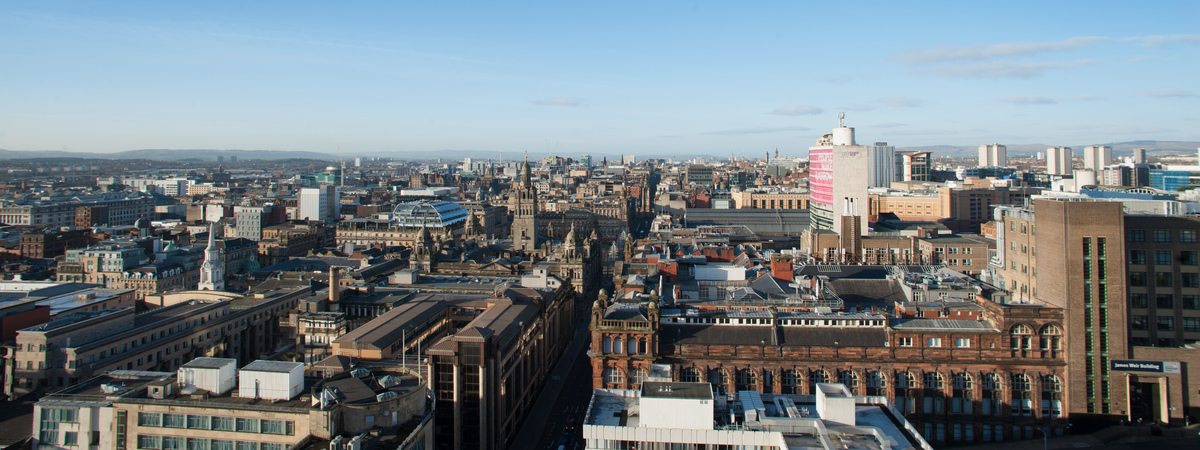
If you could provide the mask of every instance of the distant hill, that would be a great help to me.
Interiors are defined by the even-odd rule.
[[[270,160],[303,159],[333,161],[338,160],[339,156],[321,152],[266,150],[164,149],[145,149],[108,153],[52,151],[17,151],[0,149],[0,160],[60,158],[101,159],[113,160],[124,159],[138,159],[168,161],[215,161],[218,156],[230,157],[235,156],[240,160]],[[344,157],[349,160],[355,157],[384,157],[416,161],[456,161],[467,158],[499,161],[502,152],[487,150],[445,149],[437,151],[417,152],[390,151],[345,152]],[[1069,146],[1078,151],[1089,145],[1107,145],[1113,147],[1114,156],[1129,156],[1135,148],[1145,148],[1150,156],[1161,156],[1171,154],[1195,154],[1200,146],[1198,141],[1167,141],[1139,140],[1126,142],[1108,143],[1089,143]],[[900,147],[901,150],[933,151],[935,157],[971,158],[977,156],[978,146],[934,145],[930,146]],[[673,158],[680,160],[700,156],[725,159],[728,154],[706,153],[695,153],[686,155],[629,151],[624,154],[636,154],[638,161],[654,158]],[[1008,155],[1017,156],[1028,156],[1045,150],[1051,146],[1043,144],[1006,144]],[[592,153],[593,161],[598,162],[605,157],[610,161],[618,161],[622,155],[618,152]],[[507,161],[519,161],[525,157],[524,151],[505,151],[502,158]],[[544,151],[531,151],[528,156],[532,160],[538,160],[553,153]],[[554,152],[565,157],[578,158],[579,152]],[[745,155],[749,157],[762,157],[761,153],[755,156]]]
[[[1187,154],[1195,154],[1200,146],[1200,142],[1194,141],[1167,141],[1139,140],[1134,141],[1111,143],[1091,143],[1067,146],[1079,152],[1085,147],[1092,145],[1104,145],[1112,147],[1114,156],[1127,156],[1132,155],[1133,149],[1144,148],[1149,156],[1159,156],[1182,153]],[[904,147],[905,150],[933,151],[935,156],[965,158],[978,156],[978,145],[968,146],[934,145],[936,146]],[[1005,144],[1009,156],[1026,156],[1045,151],[1052,146],[1043,144]]]
[[[0,160],[39,158],[72,158],[95,159],[141,159],[165,161],[180,161],[184,160],[199,161],[216,161],[218,156],[223,156],[227,159],[234,155],[241,160],[266,160],[303,159],[336,160],[337,156],[316,152],[264,150],[223,150],[201,149],[150,149],[132,150],[113,153],[48,151],[13,151],[0,149]]]

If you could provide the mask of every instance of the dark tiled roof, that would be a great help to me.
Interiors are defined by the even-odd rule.
[[[649,320],[642,311],[640,303],[622,303],[618,302],[611,305],[607,308],[603,317],[604,320]]]
[[[892,327],[898,330],[908,329],[943,330],[961,330],[965,329],[970,330],[998,331],[990,324],[986,322],[977,320],[945,319],[901,319],[893,322]]]
[[[848,306],[863,306],[890,305],[896,302],[907,300],[899,286],[893,280],[881,279],[840,279],[830,281],[828,285]]]

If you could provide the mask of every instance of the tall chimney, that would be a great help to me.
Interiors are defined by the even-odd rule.
[[[336,305],[340,299],[340,294],[339,275],[340,267],[336,266],[330,266],[329,277],[329,302]]]
[[[791,256],[785,255],[774,255],[771,260],[771,269],[772,275],[776,278],[786,280],[790,282],[794,281],[794,273],[793,262]]]

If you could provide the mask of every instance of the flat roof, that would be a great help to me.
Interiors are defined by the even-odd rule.
[[[855,427],[826,421],[817,405],[815,395],[757,394],[761,397],[761,416],[756,420],[738,424],[738,431],[754,433],[781,433],[789,449],[867,450],[923,448],[918,443],[924,443],[921,436],[909,433],[904,427],[906,420],[902,417],[893,417],[886,404],[858,398],[854,407]],[[640,428],[641,402],[645,394],[639,395],[639,391],[623,389],[595,389],[584,422],[586,426]],[[715,410],[714,422],[722,426],[727,425],[729,418]],[[681,442],[671,440],[678,434],[666,433],[660,435],[664,442]],[[709,383],[656,383],[661,384],[695,384],[707,387]],[[646,391],[645,387],[657,384],[646,382],[642,390]],[[585,434],[594,432],[585,427]],[[778,405],[784,405],[787,409],[782,411]],[[722,432],[721,427],[712,431]],[[606,435],[610,432],[598,431]]]
[[[248,371],[259,372],[288,373],[292,372],[294,369],[303,367],[303,363],[294,362],[257,360],[247,365],[241,369],[244,372]]]
[[[236,359],[228,358],[202,357],[198,357],[182,365],[181,367],[192,368],[210,368],[215,369],[224,367],[231,364],[236,364]]]
[[[24,329],[24,330],[36,332],[47,332],[62,328],[99,317],[110,316],[125,312],[132,311],[132,307],[121,307],[121,308],[97,310],[95,311],[78,311],[67,314],[65,316],[49,322]]]
[[[712,387],[707,383],[660,382],[646,382],[642,384],[641,396],[648,398],[669,398],[690,399],[709,400],[713,399]]]
[[[392,343],[402,339],[403,335],[423,323],[444,312],[446,308],[452,306],[455,302],[440,301],[431,294],[419,294],[412,299],[395,307],[336,339],[335,343],[344,346],[363,344],[371,345],[377,348],[384,348]],[[484,297],[484,295],[472,295],[470,301]]]

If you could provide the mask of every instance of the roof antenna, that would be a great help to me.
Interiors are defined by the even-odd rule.
[[[839,124],[839,128],[843,128],[844,126],[844,112],[839,112],[838,115]]]

